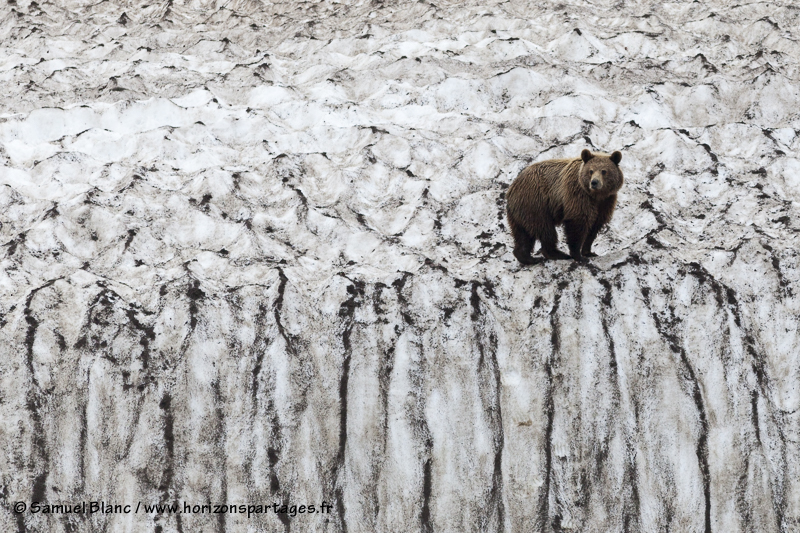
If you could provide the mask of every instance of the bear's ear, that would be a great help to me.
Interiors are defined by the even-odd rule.
[[[581,153],[581,159],[582,159],[584,163],[589,161],[589,160],[593,158],[593,154],[587,149],[584,149]]]
[[[621,152],[617,151],[615,151],[611,154],[610,158],[611,160],[615,165],[619,165],[619,164],[621,160],[622,156]]]

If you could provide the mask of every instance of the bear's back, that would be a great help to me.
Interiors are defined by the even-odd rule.
[[[575,173],[575,179],[580,168],[581,158],[571,158],[569,159],[554,159],[537,162],[523,169],[510,186],[507,195],[507,201],[508,209],[512,212],[531,209],[553,208],[561,201],[560,184],[562,173],[566,168],[569,174]]]

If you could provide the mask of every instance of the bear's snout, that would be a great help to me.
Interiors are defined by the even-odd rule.
[[[597,178],[592,178],[590,184],[591,189],[596,190],[601,188],[602,186],[602,182]]]

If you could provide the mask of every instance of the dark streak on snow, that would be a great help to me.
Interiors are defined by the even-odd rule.
[[[558,282],[555,293],[553,306],[550,312],[551,344],[551,351],[545,363],[546,384],[547,388],[545,395],[545,413],[546,421],[544,429],[545,463],[544,467],[545,473],[545,479],[539,496],[537,521],[539,530],[544,533],[549,530],[550,510],[549,502],[552,482],[552,435],[555,410],[554,403],[554,396],[553,367],[559,353],[560,345],[558,312],[560,304],[562,292],[568,285],[568,281],[563,279]]]
[[[477,280],[471,282],[470,304],[472,308],[471,317],[476,335],[475,341],[479,352],[478,372],[480,393],[485,415],[492,434],[495,454],[493,465],[492,483],[485,511],[480,514],[479,528],[483,531],[504,529],[505,511],[503,500],[502,456],[505,442],[502,413],[502,388],[499,364],[497,360],[497,341],[494,333],[487,334],[486,329],[492,327],[488,323],[486,314],[481,312],[481,303],[478,290],[481,285]]]
[[[215,456],[223,458],[227,456],[226,443],[226,418],[223,405],[226,405],[220,390],[219,376],[211,382],[212,398],[214,403],[215,427],[214,442],[216,450]],[[228,469],[224,463],[221,468],[220,493],[218,500],[222,504],[236,503],[228,501],[227,478]],[[226,513],[218,513],[216,517],[217,521],[216,528],[218,533],[225,533],[226,529]]]
[[[197,318],[198,308],[197,303],[207,295],[199,288],[200,284],[199,280],[194,280],[187,292],[189,299],[190,327],[191,331],[195,330],[197,323]]]
[[[165,454],[165,466],[162,473],[161,482],[158,488],[161,493],[160,503],[164,504],[168,502],[171,496],[172,482],[174,477],[175,457],[174,415],[172,405],[172,396],[168,393],[164,393],[158,407],[163,411],[164,428],[163,433],[163,439],[166,447]],[[178,531],[183,532],[180,514],[176,514],[176,524]],[[177,504],[177,498],[173,502]]]
[[[281,449],[279,446],[281,434],[281,427],[273,400],[271,397],[268,403],[268,411],[272,413],[271,425],[273,440],[277,444],[268,448],[268,458],[270,465],[270,491],[274,496],[280,489],[280,484],[277,476],[276,467]],[[292,359],[299,360],[300,358],[295,345],[295,339],[286,330],[282,322],[281,317],[286,287],[288,279],[282,269],[278,268],[279,283],[277,296],[273,307],[275,322],[281,336]],[[291,526],[291,519],[287,513],[278,513],[278,518],[284,526],[285,533],[289,533]],[[297,410],[301,412],[306,409],[306,390],[302,390]],[[283,505],[288,502],[289,496],[287,492],[283,497]]]
[[[423,533],[433,533],[433,528],[430,519],[430,501],[432,490],[431,457],[427,457],[423,466],[423,501],[420,515],[421,519],[422,529]]]
[[[147,371],[150,357],[150,341],[155,339],[154,326],[147,326],[138,320],[136,316],[137,309],[129,306],[126,313],[131,325],[143,334],[140,340],[140,344],[142,347],[142,351],[140,355],[143,369]]]
[[[741,329],[745,348],[751,359],[751,369],[756,378],[758,388],[751,391],[751,419],[758,444],[762,446],[758,409],[758,396],[764,397],[772,428],[778,436],[777,451],[781,465],[786,465],[786,437],[783,429],[785,425],[782,414],[774,409],[769,400],[772,387],[766,368],[766,363],[763,356],[759,355],[752,334],[744,327],[742,313],[735,291],[715,278],[699,263],[693,262],[688,264],[688,273],[697,279],[701,284],[708,283],[714,293],[717,304],[721,309],[726,307],[732,315],[735,325]],[[773,509],[778,523],[778,531],[784,531],[784,516],[787,503],[785,497],[785,479],[778,479],[779,486],[775,484],[775,479],[770,479]],[[779,471],[785,471],[782,467]]]
[[[284,340],[291,359],[290,364],[303,366],[308,364],[298,349],[298,342],[297,337],[288,332],[285,327],[281,318],[281,314],[283,310],[285,292],[288,280],[282,268],[278,267],[279,282],[278,295],[274,304],[274,314],[276,325],[281,336]],[[311,385],[310,381],[307,376],[293,376],[293,380],[299,381],[299,399],[296,403],[294,409],[294,414],[297,415],[305,411],[308,405],[307,399],[307,395]]]
[[[350,375],[350,367],[352,356],[352,348],[351,337],[355,322],[355,309],[361,306],[365,291],[365,284],[361,281],[357,281],[347,286],[348,298],[340,305],[339,316],[343,323],[342,341],[344,354],[339,386],[340,420],[339,445],[335,463],[331,476],[333,484],[336,508],[340,531],[347,532],[346,510],[344,506],[343,481],[340,475],[345,468],[345,459],[347,439],[348,391],[348,386]]]
[[[421,443],[423,448],[421,455],[422,463],[422,489],[419,518],[421,530],[425,533],[431,533],[434,529],[431,519],[430,506],[432,495],[432,456],[433,440],[425,417],[424,366],[424,355],[417,365],[413,365],[409,372],[412,385],[410,393],[414,398],[415,404],[413,411],[412,423],[417,441]],[[403,272],[401,277],[392,282],[398,301],[398,310],[405,324],[413,328],[414,321],[409,312],[410,302],[403,292],[407,281],[414,276],[409,272]],[[395,326],[395,334],[400,335],[400,326]]]
[[[395,288],[400,306],[400,313],[406,324],[413,327],[414,322],[409,312],[409,303],[407,298],[403,294],[403,289],[408,279],[412,274],[408,272],[404,272],[402,276],[393,282],[392,285]]]
[[[33,299],[40,291],[53,285],[56,280],[51,280],[31,291],[26,299],[24,311],[25,320],[28,326],[25,339],[26,353],[26,365],[30,376],[31,384],[26,397],[26,406],[31,418],[32,426],[34,464],[39,465],[39,471],[34,478],[32,486],[31,501],[43,502],[47,501],[46,484],[48,478],[50,458],[45,438],[46,434],[43,425],[41,410],[46,400],[36,376],[33,364],[33,348],[40,323],[34,315],[31,306]],[[27,531],[22,513],[17,515],[17,526],[20,531]]]
[[[259,306],[258,314],[255,320],[257,329],[254,345],[256,356],[252,372],[252,396],[253,404],[256,405],[258,401],[259,385],[259,378],[262,368],[264,356],[269,342],[263,338],[263,330],[264,324],[268,311],[267,306],[262,303]]]
[[[640,531],[641,513],[636,470],[636,451],[632,443],[633,436],[626,433],[623,423],[618,423],[618,431],[622,432],[625,444],[625,455],[623,479],[624,483],[622,511],[623,532]],[[609,311],[612,307],[612,283],[604,278],[597,278],[603,290],[600,309],[601,323],[609,349],[609,359],[610,381],[613,385],[611,412],[618,412],[620,408],[620,398],[622,385],[616,351],[612,334],[609,329]],[[598,270],[593,268],[593,275],[598,276]]]
[[[397,325],[394,329],[394,335],[388,346],[379,351],[380,355],[378,371],[379,395],[380,412],[382,416],[380,427],[382,434],[380,455],[375,459],[378,463],[374,476],[374,482],[377,487],[379,480],[380,470],[385,462],[389,427],[389,394],[391,386],[391,379],[395,361],[396,342],[399,335],[399,328]],[[373,295],[373,308],[378,318],[377,323],[388,323],[387,319],[381,316],[386,313],[382,296],[384,290],[389,288],[384,284],[379,282],[375,284]],[[380,510],[380,499],[374,493],[374,513],[373,520],[377,520]]]
[[[792,285],[786,280],[781,269],[780,260],[773,247],[767,244],[762,242],[761,245],[770,255],[771,263],[778,278],[779,285],[785,292],[787,296],[792,297],[793,295]]]
[[[667,318],[668,322],[664,323],[655,311],[651,310],[651,314],[657,329],[668,344],[672,352],[678,355],[683,370],[679,374],[685,380],[698,414],[700,427],[696,449],[696,453],[703,483],[704,509],[704,532],[711,533],[711,482],[708,455],[708,438],[709,426],[700,383],[686,351],[680,343],[678,336],[674,331],[675,322],[679,320],[674,315],[674,310],[670,309],[673,318]],[[643,295],[648,298],[643,288]]]

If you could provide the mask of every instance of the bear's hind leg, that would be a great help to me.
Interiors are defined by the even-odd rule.
[[[513,253],[520,263],[527,265],[536,264],[538,261],[531,256],[531,252],[535,243],[535,238],[531,237],[525,229],[520,225],[512,220],[509,219],[509,223],[515,243],[515,245]]]
[[[557,249],[557,232],[554,224],[550,223],[548,224],[544,224],[540,229],[539,238],[542,245],[542,254],[548,259],[554,260],[563,259],[570,259],[569,255]]]

